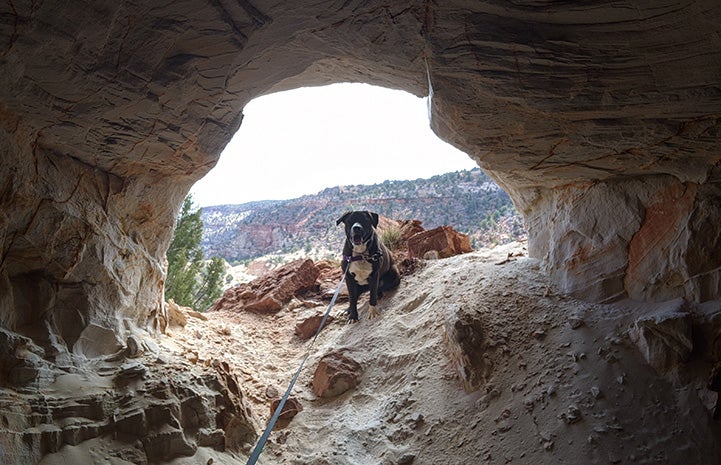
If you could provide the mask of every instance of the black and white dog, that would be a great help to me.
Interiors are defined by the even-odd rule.
[[[337,220],[337,226],[344,222],[346,239],[343,250],[343,259],[341,265],[343,271],[347,273],[346,280],[350,304],[348,310],[349,321],[353,322],[358,321],[357,303],[360,293],[370,291],[369,318],[377,316],[376,306],[378,297],[385,291],[393,290],[400,284],[400,274],[394,263],[390,253],[376,232],[379,220],[378,214],[366,211],[350,211]]]

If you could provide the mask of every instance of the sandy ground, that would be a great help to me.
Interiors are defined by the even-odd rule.
[[[422,269],[405,279],[397,291],[380,302],[381,317],[352,324],[344,323],[345,303],[339,303],[332,312],[337,318],[320,336],[293,393],[305,407],[291,422],[276,427],[258,463],[295,465],[444,464],[712,464],[721,463],[721,429],[708,412],[716,396],[700,384],[681,381],[695,370],[708,370],[708,366],[691,367],[674,381],[658,375],[646,364],[626,333],[634,317],[655,307],[624,302],[613,305],[587,304],[559,294],[547,281],[537,260],[526,257],[525,245],[516,243],[447,259],[427,261]],[[176,328],[160,342],[166,347],[193,360],[225,359],[241,378],[261,431],[270,416],[267,391],[284,392],[310,342],[299,340],[293,333],[299,309],[286,309],[274,315],[258,315],[241,311],[208,313],[208,322],[190,318],[186,328]],[[476,392],[464,392],[444,341],[444,324],[449,315],[460,310],[476,315],[483,320],[490,346],[486,354],[491,368],[486,385]],[[343,347],[364,367],[360,386],[336,398],[319,400],[308,387],[320,356]],[[175,460],[174,465],[205,463],[212,457],[216,464],[245,463],[247,455],[224,454],[201,449],[195,457]]]

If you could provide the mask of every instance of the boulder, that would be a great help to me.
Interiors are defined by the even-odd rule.
[[[293,419],[297,414],[303,410],[303,406],[297,398],[293,397],[289,397],[283,407],[279,416],[279,420],[283,420],[288,421]],[[277,398],[270,401],[270,412],[271,416],[274,414],[280,403],[281,399]]]
[[[412,258],[424,258],[430,254],[439,258],[444,258],[472,251],[471,240],[468,235],[455,231],[451,226],[442,226],[437,228],[421,232],[413,235],[407,240],[409,255]]]
[[[172,326],[176,326],[185,327],[187,324],[187,319],[185,313],[188,311],[192,311],[192,309],[188,307],[182,307],[175,303],[174,299],[169,299],[166,305],[167,305],[168,325],[172,327]]]
[[[306,311],[301,313],[295,326],[295,333],[301,340],[305,340],[309,339],[315,335],[323,319],[325,312],[311,311]],[[331,323],[334,319],[332,315],[328,315],[326,322],[326,326]]]
[[[359,384],[362,373],[362,366],[356,361],[349,356],[347,351],[335,351],[329,353],[322,357],[317,367],[312,380],[312,390],[318,397],[334,397],[354,388]]]
[[[223,309],[228,310],[246,310],[261,313],[277,312],[295,296],[315,288],[320,271],[310,259],[299,259],[285,265],[266,275],[244,284],[239,285],[225,291],[222,297],[211,307],[210,311]]]
[[[691,314],[683,311],[684,302],[679,299],[665,304],[659,309],[636,320],[628,333],[648,363],[659,373],[667,373],[678,369],[680,365],[689,359],[693,350],[692,321]]]

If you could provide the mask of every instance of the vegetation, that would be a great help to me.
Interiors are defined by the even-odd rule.
[[[380,238],[384,245],[385,245],[391,250],[397,249],[400,244],[401,238],[401,230],[396,227],[389,227],[391,228],[386,228],[379,231]]]
[[[225,268],[223,258],[214,257],[206,261],[200,244],[203,232],[203,223],[201,219],[201,208],[195,209],[190,194],[184,202],[176,222],[173,238],[167,253],[168,267],[165,289],[165,299],[173,299],[177,304],[194,308],[202,311],[209,307],[216,299],[220,297],[225,276]]]

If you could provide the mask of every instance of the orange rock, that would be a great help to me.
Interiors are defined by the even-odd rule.
[[[435,251],[440,259],[472,251],[471,240],[468,235],[455,231],[451,226],[442,226],[434,229],[421,232],[414,235],[408,239],[408,249],[410,258],[422,258],[427,254]]]
[[[312,384],[312,390],[318,397],[335,397],[355,387],[359,384],[362,372],[362,368],[360,364],[346,355],[347,351],[339,351],[326,354],[320,361],[313,377]]]

